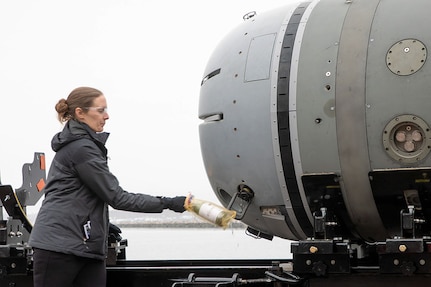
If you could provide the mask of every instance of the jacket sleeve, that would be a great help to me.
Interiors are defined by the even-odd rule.
[[[155,213],[161,213],[165,208],[162,198],[146,194],[130,193],[121,188],[117,179],[110,171],[105,159],[101,156],[100,151],[90,144],[82,147],[75,158],[76,162],[75,167],[77,173],[82,182],[88,189],[92,191],[100,198],[115,209],[138,212]]]

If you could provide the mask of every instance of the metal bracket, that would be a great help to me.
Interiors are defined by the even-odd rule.
[[[327,239],[327,227],[330,226],[336,226],[338,222],[328,221],[327,220],[327,208],[323,207],[320,210],[320,215],[318,215],[317,212],[313,212],[314,222],[314,238],[317,239]]]
[[[252,189],[246,185],[242,184],[241,183],[238,187],[238,191],[237,192],[232,198],[227,208],[227,209],[236,211],[236,215],[235,219],[239,220],[243,219],[244,216],[254,197],[254,193]]]
[[[408,206],[408,210],[407,213],[404,209],[400,211],[400,216],[401,238],[416,238],[416,224],[421,224],[426,223],[424,219],[415,218],[415,206],[411,205]]]

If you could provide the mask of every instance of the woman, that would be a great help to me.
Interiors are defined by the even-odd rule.
[[[106,277],[105,258],[107,254],[108,220],[108,204],[116,209],[139,212],[161,213],[165,208],[184,213],[185,196],[171,198],[129,193],[121,188],[117,179],[109,170],[107,163],[107,150],[104,146],[109,134],[103,132],[104,124],[109,118],[106,98],[99,90],[87,87],[81,87],[72,91],[66,100],[61,98],[55,107],[60,121],[66,124],[63,131],[55,135],[52,141],[52,147],[56,154],[52,162],[44,191],[45,198],[39,211],[29,242],[34,250],[34,287],[49,286],[106,286]]]

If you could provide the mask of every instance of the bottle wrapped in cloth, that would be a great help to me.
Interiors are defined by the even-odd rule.
[[[200,199],[195,198],[193,195],[189,194],[186,199],[184,206],[186,210],[211,223],[224,229],[228,226],[232,219],[234,219],[236,215],[236,212],[232,210],[229,210],[223,207],[208,201]]]

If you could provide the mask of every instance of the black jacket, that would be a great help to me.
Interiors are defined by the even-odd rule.
[[[105,259],[107,251],[107,241],[109,220],[108,215],[108,204],[117,209],[131,211],[160,213],[165,207],[161,198],[149,195],[128,193],[121,188],[117,179],[109,170],[107,163],[107,151],[105,144],[109,134],[105,133],[95,133],[85,124],[70,119],[66,124],[62,132],[55,135],[52,141],[52,147],[56,154],[53,160],[48,174],[47,183],[44,189],[45,197],[39,212],[29,240],[30,246],[42,249],[96,259]],[[89,220],[91,228],[89,237],[87,240],[84,231],[84,226]]]

